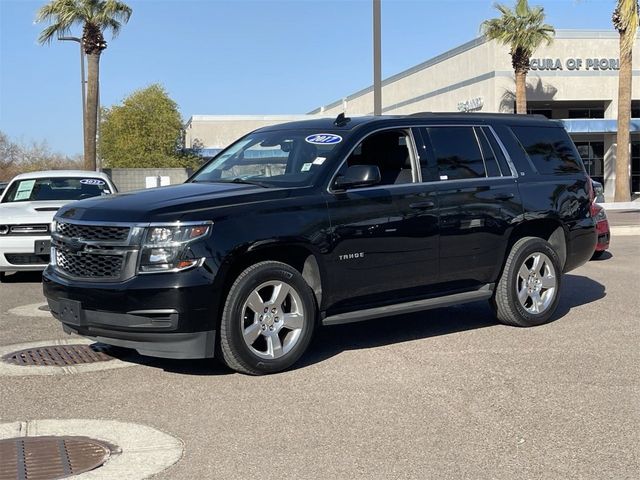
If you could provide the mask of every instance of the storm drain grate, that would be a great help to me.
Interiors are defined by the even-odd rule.
[[[43,436],[41,437],[22,437],[0,440],[0,480],[51,480],[60,479],[92,470],[103,465],[111,454],[111,448],[106,444],[88,437],[70,436]]]
[[[96,344],[91,345],[75,344],[70,345],[63,345],[47,346],[32,348],[9,353],[2,357],[3,361],[11,364],[23,366],[71,366],[75,365],[108,361],[115,359],[103,351],[108,347]]]

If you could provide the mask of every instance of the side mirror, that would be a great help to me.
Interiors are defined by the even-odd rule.
[[[334,188],[338,190],[345,190],[351,188],[370,186],[380,183],[381,179],[381,175],[378,166],[372,165],[353,165],[346,170],[345,174],[337,177],[334,183]]]

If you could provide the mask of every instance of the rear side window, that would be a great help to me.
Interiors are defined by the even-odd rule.
[[[486,176],[482,153],[473,127],[429,127],[424,129],[428,136],[437,165],[440,180],[453,180],[458,179],[481,178]]]
[[[490,129],[486,127],[482,127],[485,139],[489,142],[491,149],[496,158],[498,162],[500,171],[502,175],[507,176],[511,176],[511,170],[504,155],[500,146],[496,140],[495,136]]]
[[[501,176],[500,168],[496,159],[496,155],[491,147],[487,138],[485,134],[484,129],[476,128],[476,134],[481,146],[483,156],[486,170],[487,176],[494,177]]]
[[[515,126],[510,128],[530,158],[533,165],[539,173],[544,175],[555,174],[571,174],[583,171],[582,163],[573,144],[564,130],[560,128],[552,127]]]

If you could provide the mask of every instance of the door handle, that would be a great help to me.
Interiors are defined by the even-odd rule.
[[[515,195],[512,193],[497,193],[499,194],[492,195],[491,199],[492,198],[496,200],[505,201],[512,199]]]
[[[424,201],[422,202],[418,202],[410,204],[410,208],[415,209],[429,209],[435,207],[435,203],[432,201]]]

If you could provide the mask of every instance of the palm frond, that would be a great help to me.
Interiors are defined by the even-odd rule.
[[[111,30],[113,37],[117,36],[123,24],[127,23],[130,18],[133,10],[123,2],[116,0],[85,0],[93,3],[92,22],[103,30]]]
[[[43,30],[38,38],[38,42],[42,44],[48,43],[56,36],[68,34],[73,25],[84,22],[79,10],[79,6],[77,0],[53,0],[40,8],[36,14],[36,23],[47,22],[51,24]]]
[[[627,54],[632,51],[636,36],[639,24],[639,11],[638,0],[618,0],[616,7],[613,14],[613,22],[614,26],[619,32],[622,38],[621,49],[621,54]]]
[[[49,44],[53,40],[58,37],[67,35],[69,33],[70,29],[61,25],[56,23],[48,26],[41,32],[38,38],[38,43],[43,44]]]
[[[484,21],[481,25],[481,31],[487,38],[509,46],[512,52],[525,53],[530,56],[542,43],[551,44],[555,31],[552,26],[544,23],[545,16],[544,9],[538,6],[529,7],[527,0],[517,0],[514,10],[498,3],[494,7],[502,14],[498,17]]]

